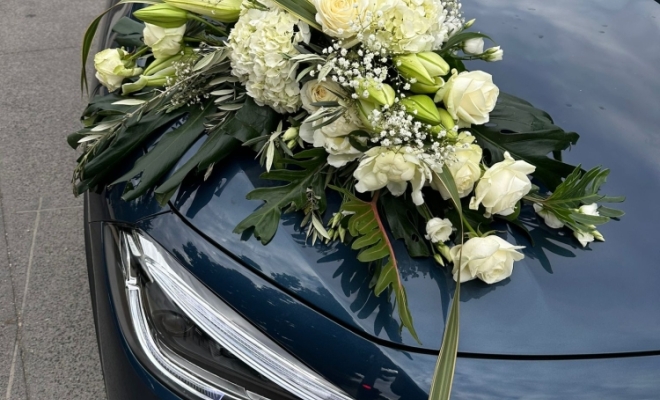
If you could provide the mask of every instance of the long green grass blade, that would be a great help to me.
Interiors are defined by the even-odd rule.
[[[460,292],[460,279],[457,283],[454,297],[446,327],[439,355],[436,366],[429,396],[429,400],[446,400],[450,399],[455,369],[459,337]]]
[[[81,68],[81,92],[88,92],[88,85],[86,71],[86,65],[93,40],[98,29],[101,19],[110,11],[116,7],[122,5],[132,3],[155,4],[162,2],[158,0],[122,0],[106,10],[96,18],[92,22],[88,27],[83,37],[81,52],[82,63]]]
[[[460,295],[460,278],[457,282],[453,301],[445,329],[441,347],[436,366],[429,396],[429,400],[450,400],[455,369],[459,337]],[[446,165],[440,173],[434,173],[433,179],[437,180],[437,184],[442,186],[450,193],[451,199],[455,206],[461,218],[461,225],[460,234],[462,243],[464,236],[464,231],[462,209],[459,195],[453,177],[447,168]],[[459,257],[462,257],[462,250]]]

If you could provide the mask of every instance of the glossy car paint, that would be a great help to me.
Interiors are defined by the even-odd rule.
[[[622,207],[628,214],[619,222],[611,222],[601,229],[608,243],[593,243],[585,250],[566,231],[556,231],[539,224],[531,208],[524,211],[535,245],[516,231],[507,231],[508,240],[525,246],[525,260],[516,264],[512,278],[491,286],[474,281],[463,286],[460,352],[497,355],[566,355],[623,353],[660,350],[660,267],[660,248],[655,243],[660,211],[651,201],[660,195],[660,116],[656,108],[660,91],[657,67],[660,63],[660,46],[646,39],[659,36],[660,5],[653,1],[464,1],[464,15],[477,18],[479,29],[493,36],[505,50],[504,62],[469,64],[492,73],[501,90],[521,97],[551,114],[559,126],[581,133],[579,144],[565,155],[567,161],[587,167],[603,164],[613,170],[604,191],[629,197]],[[306,245],[296,215],[286,215],[273,242],[264,248],[256,239],[231,233],[235,226],[262,202],[244,200],[251,188],[265,184],[257,179],[263,168],[247,157],[219,166],[209,182],[192,181],[183,187],[174,205],[185,218],[217,244],[298,297],[363,333],[393,343],[433,350],[438,350],[454,284],[447,271],[439,268],[431,261],[409,259],[401,243],[397,243],[398,258],[420,344],[405,330],[399,335],[397,320],[386,297],[375,298],[368,288],[370,275],[355,258],[355,253],[342,246]]]
[[[597,399],[656,398],[660,390],[657,373],[660,367],[659,248],[653,241],[660,213],[651,200],[660,194],[658,115],[654,108],[660,88],[655,70],[660,61],[660,47],[651,39],[659,36],[660,5],[653,1],[510,1],[464,0],[465,15],[477,18],[479,29],[495,37],[505,50],[505,62],[469,65],[492,73],[501,90],[521,97],[552,114],[557,124],[582,135],[579,145],[564,156],[568,161],[590,167],[602,163],[613,169],[606,192],[627,195],[624,220],[608,224],[601,230],[609,241],[582,249],[570,236],[546,228],[526,209],[535,247],[515,232],[507,232],[507,239],[527,246],[525,262],[517,263],[512,278],[493,287],[473,282],[463,286],[461,310],[461,339],[453,399],[524,398],[531,394],[540,399],[591,398]],[[306,246],[295,215],[284,216],[276,239],[266,248],[253,239],[232,234],[234,225],[260,204],[245,200],[245,194],[256,185],[261,168],[245,154],[216,167],[211,179],[201,186],[197,180],[188,180],[172,204],[174,213],[160,207],[150,197],[134,202],[120,202],[121,187],[112,188],[89,207],[105,211],[96,221],[118,220],[137,224],[156,239],[214,291],[283,346],[358,399],[425,399],[454,285],[447,272],[430,263],[407,259],[399,242],[398,246],[404,279],[421,344],[415,342],[405,330],[399,334],[395,311],[385,297],[376,298],[368,287],[370,275],[349,250],[340,246]],[[96,256],[91,265],[100,346],[110,400],[120,399],[173,398],[167,383],[154,377],[130,350],[113,309],[102,309],[109,296],[106,280],[96,277],[116,267]],[[100,223],[89,223],[88,245],[102,241]],[[116,391],[124,384],[137,390]]]

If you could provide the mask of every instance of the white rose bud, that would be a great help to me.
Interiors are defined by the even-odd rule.
[[[123,50],[119,49],[106,49],[96,54],[94,58],[94,64],[96,71],[96,77],[102,85],[106,87],[108,91],[112,92],[120,88],[124,78],[135,76],[141,74],[143,70],[140,68],[127,68],[123,59],[125,54]]]
[[[169,57],[181,52],[183,36],[186,30],[186,24],[176,28],[163,28],[152,24],[146,23],[143,32],[144,41],[147,46],[151,47],[153,54],[156,59]]]
[[[302,107],[311,114],[317,111],[319,107],[312,105],[314,103],[336,101],[340,100],[336,93],[343,93],[344,91],[338,83],[330,81],[320,82],[317,80],[311,80],[304,84],[301,90],[301,95]]]
[[[399,147],[388,148],[382,147],[373,147],[365,153],[353,175],[358,181],[354,188],[361,193],[378,190],[386,186],[394,196],[401,196],[405,191],[409,181],[412,187],[412,199],[415,205],[422,205],[424,202],[421,191],[431,171],[415,155],[406,153]]]
[[[535,170],[534,166],[524,161],[517,161],[512,158],[508,152],[504,153],[505,160],[495,164],[487,170],[479,181],[475,190],[475,196],[471,200],[469,208],[476,211],[481,203],[486,209],[485,215],[488,217],[493,214],[498,214],[503,216],[507,216],[512,214],[518,201],[531,191],[531,183],[527,175],[532,174]]]
[[[487,237],[476,237],[469,240],[463,245],[459,245],[452,248],[450,252],[454,264],[453,271],[453,276],[456,281],[460,278],[461,283],[477,278],[489,284],[497,283],[507,278],[512,274],[514,261],[519,261],[523,259],[524,255],[516,250],[525,248],[522,246],[515,246],[496,236],[489,236]]]
[[[469,39],[464,42],[462,47],[463,51],[467,54],[474,55],[478,55],[484,53],[484,42],[483,38],[472,38],[474,39]]]
[[[503,58],[503,51],[500,46],[496,46],[487,50],[485,55],[483,59],[488,62],[492,62],[501,61]]]
[[[534,203],[533,207],[535,211],[539,216],[543,218],[547,226],[551,227],[549,228],[559,229],[564,227],[564,223],[560,221],[554,213],[550,211],[545,209],[541,204]]]
[[[436,102],[443,101],[447,110],[454,119],[457,119],[465,125],[471,124],[480,125],[487,123],[489,120],[489,114],[495,107],[499,93],[499,88],[493,84],[491,75],[482,71],[471,71],[453,75],[441,89],[437,93],[435,97]]]
[[[317,11],[316,20],[322,27],[323,32],[332,37],[339,38],[350,38],[356,35],[356,31],[353,25],[361,21],[365,21],[368,8],[371,2],[367,0],[311,0]]]
[[[433,243],[442,243],[448,241],[453,231],[453,226],[449,219],[433,218],[427,222],[426,229],[427,233],[425,237]]]

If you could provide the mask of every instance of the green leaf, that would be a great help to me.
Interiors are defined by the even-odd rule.
[[[410,256],[415,257],[429,257],[431,254],[424,238],[424,234],[419,232],[419,222],[418,218],[419,214],[411,203],[402,197],[395,197],[389,194],[381,196],[380,201],[390,228],[392,234],[395,238],[404,240]]]
[[[618,210],[602,206],[600,207],[599,207],[598,211],[601,216],[612,218],[619,218],[625,215],[625,212]]]
[[[275,235],[277,230],[283,209],[292,206],[296,210],[302,209],[307,202],[307,189],[311,188],[317,196],[322,197],[319,201],[319,212],[322,213],[325,209],[326,202],[325,197],[325,175],[327,152],[322,148],[296,154],[296,160],[283,160],[287,162],[297,161],[297,165],[304,164],[304,169],[290,170],[286,169],[274,170],[262,174],[260,178],[265,179],[288,182],[286,185],[273,187],[263,187],[255,189],[246,195],[248,200],[256,199],[265,201],[265,203],[237,225],[233,232],[239,234],[254,227],[253,235],[265,245],[269,243]]]
[[[334,190],[343,193],[345,197],[341,207],[342,211],[354,213],[348,218],[348,230],[355,239],[351,247],[356,250],[360,250],[358,260],[362,262],[376,262],[375,283],[374,292],[379,297],[386,289],[391,288],[394,293],[401,322],[401,327],[406,327],[415,340],[421,343],[414,328],[412,316],[408,307],[407,295],[401,279],[395,254],[384,225],[378,211],[379,191],[370,202],[362,201],[346,190],[333,186],[329,186]]]
[[[220,161],[229,155],[243,143],[249,142],[261,136],[269,136],[275,129],[279,120],[278,114],[269,107],[259,106],[249,97],[243,106],[218,129],[214,130],[206,141],[199,149],[196,154],[155,190],[156,199],[161,204],[166,204],[189,173],[195,169],[199,173],[204,171],[211,165]]]
[[[445,329],[441,347],[433,377],[432,384],[429,396],[429,400],[450,400],[451,392],[455,370],[456,360],[459,338],[460,297],[460,279],[456,284],[455,293]]]
[[[313,4],[306,0],[274,0],[276,3],[289,12],[308,24],[311,27],[321,31],[321,27],[316,21],[316,10]]]
[[[432,171],[432,183],[438,187],[443,187],[450,195],[451,199],[453,203],[460,215],[462,215],[462,207],[459,194],[454,180],[453,176],[445,164],[441,172]]]
[[[276,128],[281,118],[271,107],[257,105],[251,97],[248,97],[242,108],[235,113],[234,117],[225,124],[222,129],[227,133],[243,143],[257,137],[261,136],[270,135]]]
[[[119,134],[115,140],[103,151],[89,161],[84,167],[83,176],[84,179],[89,179],[99,175],[105,174],[116,166],[137,148],[150,136],[158,129],[180,117],[186,112],[183,110],[179,110],[169,114],[164,114],[155,112],[151,112],[142,117],[139,123],[129,127]]]
[[[116,7],[125,4],[133,3],[152,4],[160,3],[163,1],[157,0],[121,0],[105,11],[92,21],[92,22],[88,27],[83,37],[83,40],[81,48],[81,91],[86,92],[88,88],[86,72],[86,65],[92,43],[101,20],[103,16]]]
[[[127,17],[123,17],[112,27],[112,31],[118,33],[114,39],[120,46],[135,47],[143,46],[144,44],[142,40],[143,32],[145,25],[140,22]]]
[[[526,101],[501,92],[495,110],[490,115],[490,122],[485,125],[471,127],[471,131],[475,136],[479,145],[490,153],[492,164],[504,160],[504,152],[508,151],[514,159],[526,161],[535,166],[536,170],[533,175],[542,182],[552,191],[561,183],[563,178],[571,173],[575,167],[549,157],[550,153],[567,149],[570,145],[575,144],[579,138],[579,134],[572,132],[567,132],[555,125],[548,114],[534,107]]]
[[[112,184],[128,181],[122,199],[131,200],[143,195],[147,190],[155,185],[159,179],[169,171],[205,130],[206,116],[215,111],[215,105],[209,101],[204,108],[192,107],[185,123],[179,127],[163,135],[163,136],[153,149],[137,160],[132,169]],[[139,176],[139,184],[134,185],[130,180]]]

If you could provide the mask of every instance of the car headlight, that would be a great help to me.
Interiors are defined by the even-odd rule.
[[[131,323],[138,343],[153,368],[186,391],[201,399],[220,400],[283,400],[299,398],[306,400],[351,400],[349,396],[307,367],[247,321],[212,292],[155,242],[138,231],[121,230],[119,235],[121,260]]]

